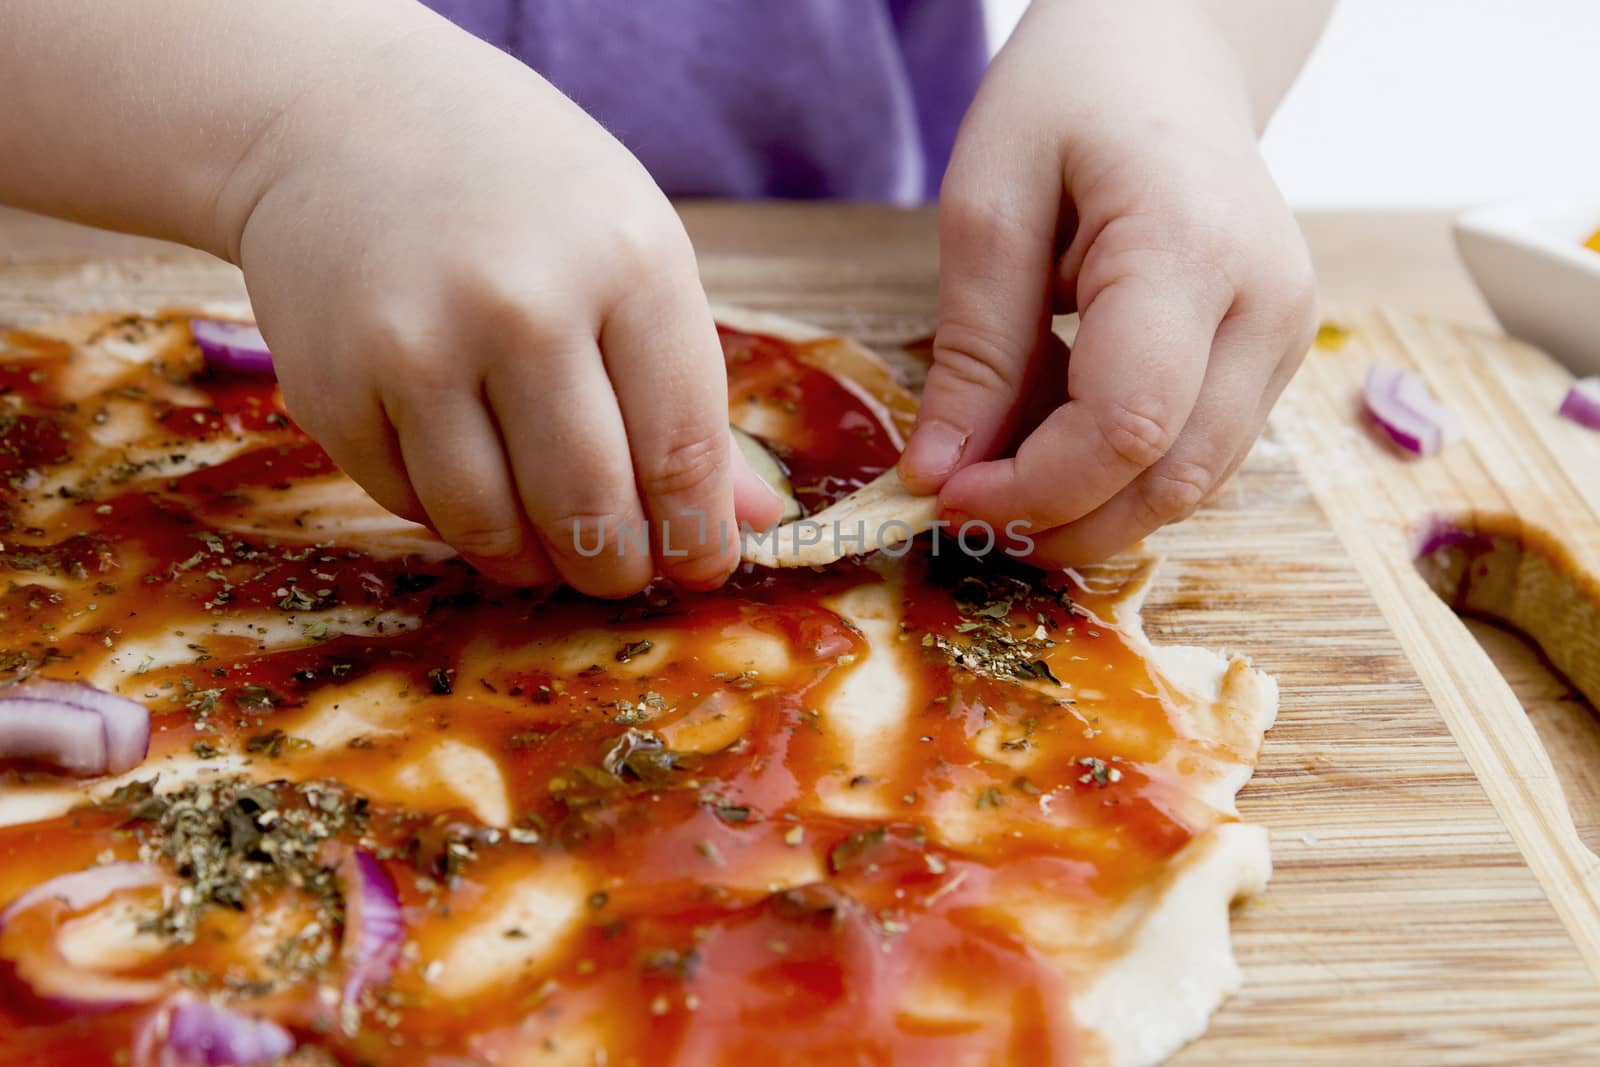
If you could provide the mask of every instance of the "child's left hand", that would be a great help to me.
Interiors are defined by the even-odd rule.
[[[1309,344],[1315,323],[1314,279],[1305,245],[1258,152],[1252,103],[1231,48],[1196,6],[1149,0],[1037,0],[993,65],[964,123],[940,195],[940,319],[921,417],[900,466],[913,489],[938,492],[945,518],[986,520],[996,530],[1023,519],[1038,562],[1068,565],[1104,558],[1192,511],[1242,461]],[[1047,340],[1051,310],[1080,312],[1081,327],[1067,365]],[[994,458],[1025,433],[1012,458]]]

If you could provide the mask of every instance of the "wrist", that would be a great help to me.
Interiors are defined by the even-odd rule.
[[[236,157],[219,182],[211,202],[211,239],[205,248],[239,266],[246,232],[261,203],[311,169],[332,174],[345,166],[359,170],[383,167],[380,154],[385,139],[402,139],[414,133],[422,116],[413,103],[421,94],[419,87],[430,80],[426,70],[462,38],[475,45],[477,41],[419,7],[420,20],[392,17],[346,20],[340,42],[329,43],[315,72],[301,71],[261,113],[246,135]],[[399,14],[412,10],[402,4]]]
[[[1211,15],[1193,0],[1034,0],[1019,26],[1014,44],[1034,57],[1035,67],[1060,80],[1052,107],[1067,107],[1072,126],[1119,139],[1138,127],[1149,127],[1155,136],[1169,135],[1175,129],[1202,132],[1208,137],[1241,135],[1253,141],[1259,133],[1258,115],[1245,69]]]

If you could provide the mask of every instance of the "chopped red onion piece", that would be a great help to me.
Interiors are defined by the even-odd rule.
[[[0,702],[8,698],[55,701],[92,711],[102,717],[105,727],[107,771],[121,773],[141,764],[148,752],[150,729],[148,708],[138,702],[84,683],[34,678],[7,691],[0,692]]]
[[[125,772],[140,764],[148,752],[150,729],[148,709],[135,701],[79,683],[36,678],[0,691],[0,758],[24,758],[41,760],[73,775],[86,776]]]
[[[1464,529],[1452,522],[1437,516],[1432,516],[1417,538],[1415,556],[1419,558],[1424,557],[1447,548],[1473,544],[1478,541],[1477,535]]]
[[[348,854],[340,865],[339,872],[344,891],[345,923],[341,951],[347,974],[343,996],[346,1003],[354,1003],[364,988],[387,981],[398,959],[404,936],[404,924],[397,887],[388,873],[371,853],[357,849]]]
[[[217,366],[244,373],[270,375],[275,374],[272,358],[258,329],[255,324],[193,317],[190,322],[191,334],[209,362]]]
[[[0,697],[0,756],[36,760],[75,776],[95,776],[105,773],[107,766],[105,722],[99,715],[78,706],[57,701]]]
[[[1558,410],[1559,414],[1592,430],[1600,430],[1600,376],[1592,376],[1577,380],[1566,394]]]
[[[294,1052],[297,1043],[289,1031],[273,1020],[247,1015],[227,1007],[198,999],[189,994],[176,994],[150,1016],[136,1037],[132,1056],[133,1067],[250,1067],[277,1062]]]
[[[155,999],[169,991],[170,984],[159,979],[125,977],[81,968],[68,961],[61,953],[53,937],[60,918],[53,919],[49,938],[28,938],[19,944],[7,944],[0,959],[9,964],[14,974],[41,1003],[72,1013],[102,1011]],[[0,931],[26,912],[54,900],[68,912],[84,911],[122,890],[170,884],[172,876],[157,866],[125,861],[58,876],[22,894],[0,914]]]
[[[1385,365],[1375,365],[1368,368],[1363,394],[1366,407],[1385,432],[1402,448],[1419,455],[1431,455],[1461,436],[1461,423],[1456,415],[1433,398],[1421,376],[1415,372]]]

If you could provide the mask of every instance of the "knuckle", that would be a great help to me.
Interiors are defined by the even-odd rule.
[[[1296,240],[1295,246],[1278,271],[1280,291],[1286,300],[1296,306],[1305,307],[1315,305],[1318,295],[1316,273],[1308,252],[1302,241]]]
[[[1202,463],[1178,462],[1150,472],[1138,482],[1138,492],[1141,503],[1150,519],[1157,524],[1166,524],[1186,518],[1195,512],[1216,484],[1216,475]]]
[[[640,473],[640,486],[645,495],[653,499],[700,496],[713,484],[726,458],[726,432],[719,428],[716,432],[698,435],[669,445],[663,452],[646,460]]]
[[[440,534],[451,546],[464,555],[486,560],[509,560],[519,555],[523,548],[523,537],[519,526],[514,524],[474,523],[459,524],[453,521],[440,524]]]
[[[387,302],[373,303],[356,304],[359,310],[350,317],[347,335],[356,349],[377,357],[398,358],[412,351],[418,325],[412,318]]]
[[[611,218],[603,223],[608,249],[607,263],[610,268],[630,276],[660,274],[663,264],[679,265],[694,262],[692,249],[686,232],[674,214],[651,203],[647,203],[641,207]]]
[[[433,409],[440,394],[459,389],[462,378],[462,367],[444,352],[411,351],[398,358],[391,357],[383,371],[385,398],[397,408],[418,417],[425,417]]]
[[[975,323],[956,320],[947,320],[940,323],[935,340],[935,365],[939,373],[959,383],[982,391],[1008,394],[1016,388],[1016,379],[1021,362],[1010,351],[1010,346],[1002,335],[992,328]]]
[[[405,311],[388,301],[375,306],[369,305],[352,316],[346,337],[350,338],[351,348],[382,366],[391,363],[405,363],[423,358],[427,349],[417,342],[425,331],[422,315]]]
[[[1110,220],[1101,231],[1096,244],[1128,258],[1146,269],[1166,265],[1176,271],[1194,262],[1215,260],[1230,247],[1227,243],[1214,241],[1211,236],[1222,228],[1221,223],[1213,221],[1199,206],[1186,204],[1180,207],[1130,213]]]
[[[1119,402],[1114,402],[1101,411],[1097,420],[1097,427],[1104,445],[1123,463],[1139,469],[1149,468],[1164,456],[1175,440],[1176,432],[1163,417],[1150,408],[1142,408]]]
[[[731,570],[733,562],[727,529],[727,517],[718,518],[711,492],[726,460],[727,432],[720,428],[710,434],[687,439],[666,449],[640,472],[639,483],[649,511],[662,537],[662,567],[674,578],[695,588],[718,583]]]
[[[941,226],[949,226],[959,233],[987,234],[1004,225],[1003,220],[991,200],[972,194],[956,169],[950,169],[941,185],[939,204]]]
[[[1203,229],[1201,208],[1193,202],[1185,201],[1175,205],[1165,205],[1161,208],[1127,212],[1110,220],[1102,231],[1101,238],[1117,247],[1125,247],[1132,250],[1167,251],[1176,252],[1195,240],[1195,234]]]
[[[969,183],[953,172],[949,172],[941,185],[938,216],[941,242],[958,247],[982,247],[1013,238],[1024,232],[1027,227],[1017,210],[1009,209],[1000,197],[982,194],[972,188]]]
[[[459,389],[467,368],[448,346],[432,346],[414,342],[413,337],[396,334],[370,336],[366,348],[385,408],[423,418],[434,406],[440,394]]]
[[[1222,208],[1202,203],[1172,206],[1126,214],[1108,222],[1100,232],[1083,265],[1084,284],[1092,291],[1100,291],[1112,282],[1138,280],[1157,289],[1189,294],[1199,305],[1212,310],[1227,308],[1251,259],[1242,250],[1240,234],[1244,224],[1228,216]]]
[[[512,273],[475,272],[480,276],[461,284],[466,295],[458,305],[470,318],[470,335],[484,344],[486,350],[498,353],[513,352],[523,353],[536,352],[551,346],[561,334],[561,317],[546,306],[545,290],[549,287],[540,280],[519,278]]]
[[[537,523],[552,551],[568,559],[575,557],[583,559],[624,557],[637,551],[636,545],[645,544],[643,524],[614,510],[572,510],[558,511]]]
[[[1301,255],[1295,257],[1280,283],[1281,316],[1280,323],[1283,332],[1289,337],[1292,350],[1299,354],[1309,348],[1317,330],[1319,299],[1315,274],[1308,257]]]
[[[1308,307],[1297,319],[1290,328],[1288,348],[1291,365],[1297,365],[1305,356],[1314,342],[1318,330],[1319,320],[1315,304]]]
[[[1258,297],[1262,319],[1284,332],[1299,329],[1314,316],[1318,298],[1316,274],[1309,252],[1296,230],[1273,244],[1263,244],[1263,253],[1253,263],[1248,282],[1248,290]]]
[[[586,313],[582,304],[560,301],[561,281],[544,261],[515,249],[479,254],[468,259],[463,253],[448,254],[438,266],[435,296],[423,305],[422,320],[411,332],[408,348],[419,351],[424,359],[431,353],[449,354],[439,362],[459,368],[479,368],[490,358],[514,352],[520,354],[543,350],[561,343],[574,334],[590,327],[579,318]]]
[[[1192,188],[1184,191],[1172,190],[1146,211],[1136,215],[1135,220],[1146,238],[1160,247],[1179,249],[1191,255],[1202,255],[1231,261],[1244,259],[1244,246],[1249,244],[1249,234],[1261,232],[1262,223],[1237,196],[1212,189],[1208,191]]]

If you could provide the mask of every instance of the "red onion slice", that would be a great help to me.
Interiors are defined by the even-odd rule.
[[[24,893],[0,913],[0,960],[9,965],[16,978],[41,1002],[75,1013],[101,1011],[154,1000],[169,991],[170,983],[155,979],[127,977],[93,971],[74,965],[62,955],[54,937],[57,929],[69,914],[88,909],[120,891],[171,884],[172,878],[164,869],[147,864],[123,862],[58,876]],[[41,915],[35,920],[27,914],[49,903],[57,905],[52,914]],[[18,928],[31,920],[40,924],[34,929]]]
[[[1600,376],[1591,376],[1576,381],[1566,394],[1558,410],[1559,414],[1592,430],[1600,430]]]
[[[1363,393],[1366,408],[1398,446],[1418,455],[1432,455],[1461,436],[1460,418],[1433,398],[1425,382],[1416,372],[1385,365],[1375,365],[1368,368]]]
[[[149,864],[130,862],[117,862],[55,877],[27,891],[10,903],[0,914],[0,930],[15,915],[51,899],[61,902],[70,911],[81,911],[124,889],[148,887],[170,883],[172,877],[162,868]]]
[[[107,770],[112,773],[122,773],[140,764],[147,755],[150,737],[149,710],[137,701],[82,683],[35,678],[0,694],[0,703],[12,699],[58,702],[93,712],[100,716],[104,724]]]
[[[255,324],[193,317],[190,322],[191,334],[208,361],[214,365],[243,373],[269,375],[275,374],[272,358],[258,329]]]
[[[1449,548],[1479,544],[1478,535],[1459,526],[1451,521],[1436,515],[1430,517],[1415,539],[1415,558],[1419,559]]]
[[[269,1019],[246,1015],[225,1006],[200,1000],[189,994],[176,994],[149,1016],[135,1039],[131,1067],[255,1067],[280,1061],[294,1052],[297,1043],[289,1030]]]
[[[404,936],[404,924],[397,887],[388,873],[371,853],[357,849],[347,855],[338,868],[344,894],[345,922],[341,951],[347,974],[343,996],[346,1003],[354,1003],[365,987],[388,981],[398,959]]]
[[[38,760],[73,776],[93,776],[105,773],[107,766],[105,722],[96,713],[72,704],[55,701],[8,697],[0,700],[0,753],[6,757]]]
[[[72,775],[89,776],[128,771],[142,762],[148,751],[150,731],[149,710],[137,702],[84,684],[36,678],[0,691],[0,758],[24,758],[42,760]]]

